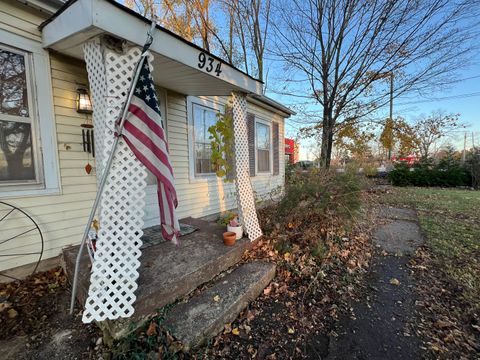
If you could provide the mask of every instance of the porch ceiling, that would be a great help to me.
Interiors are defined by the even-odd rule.
[[[233,91],[239,91],[247,93],[262,95],[262,83],[193,44],[188,42],[167,30],[158,26],[153,35],[154,39],[150,49],[154,54],[154,77],[157,85],[188,95],[228,95]],[[148,20],[112,0],[71,0],[52,17],[42,25],[43,46],[76,58],[83,59],[82,45],[87,41],[102,34],[108,34],[118,38],[126,40],[131,44],[143,46],[150,24]],[[212,72],[207,72],[208,62],[203,68],[199,68],[199,57],[202,52],[213,60]],[[221,64],[221,73],[217,76],[215,71],[217,64]]]

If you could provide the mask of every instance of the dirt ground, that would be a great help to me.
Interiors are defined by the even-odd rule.
[[[73,317],[69,315],[70,292],[63,271],[59,267],[49,271],[35,274],[24,281],[18,281],[0,285],[0,317],[2,325],[0,329],[0,347],[2,351],[1,359],[96,359],[96,344],[101,335],[97,327],[93,325],[87,326],[83,324],[77,312]]]

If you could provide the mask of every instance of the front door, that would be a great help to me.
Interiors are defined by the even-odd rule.
[[[147,170],[147,185],[146,190],[144,224],[144,228],[145,228],[161,224],[160,223],[160,217],[158,201],[157,190],[157,181],[155,176],[151,172]],[[157,95],[159,99],[164,128],[165,130],[167,127],[167,114],[166,91],[157,87]],[[167,139],[168,137],[168,131],[167,133]]]

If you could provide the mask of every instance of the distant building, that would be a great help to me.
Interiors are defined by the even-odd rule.
[[[294,141],[294,140],[289,138],[285,138],[285,161],[291,164],[294,164],[298,162],[299,158],[299,144]]]

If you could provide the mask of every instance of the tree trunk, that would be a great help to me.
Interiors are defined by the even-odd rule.
[[[320,159],[320,166],[323,168],[328,169],[330,166],[331,157],[333,145],[333,132],[334,126],[332,118],[332,109],[324,108],[323,118],[322,135],[322,139]]]

